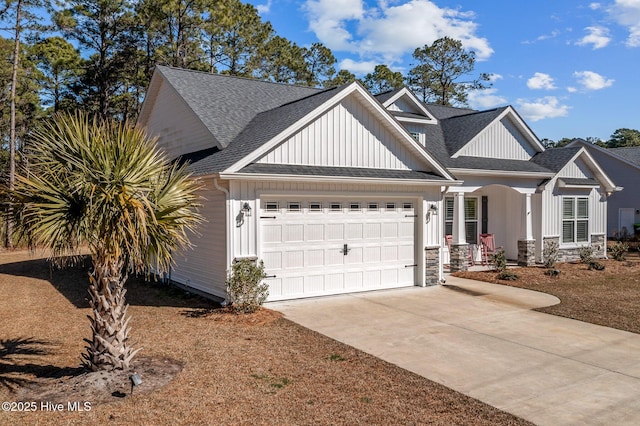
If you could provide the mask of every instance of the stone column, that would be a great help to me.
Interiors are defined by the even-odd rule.
[[[440,258],[440,247],[434,246],[436,247],[425,247],[425,286],[433,286],[438,284],[439,280]]]

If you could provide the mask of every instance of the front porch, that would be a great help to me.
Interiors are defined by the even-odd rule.
[[[506,258],[517,265],[528,266],[535,264],[537,252],[541,249],[536,243],[535,234],[540,228],[540,202],[535,193],[536,187],[515,187],[493,184],[480,187],[459,187],[451,190],[444,198],[444,218],[445,240],[443,255],[443,264],[448,266],[451,272],[467,270],[477,264],[487,268],[480,234],[489,234],[493,236],[496,248],[500,247],[504,249]]]

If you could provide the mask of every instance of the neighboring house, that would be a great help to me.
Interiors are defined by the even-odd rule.
[[[569,146],[586,148],[616,184],[622,187],[622,191],[612,194],[607,201],[607,228],[609,236],[619,237],[634,236],[634,223],[640,223],[640,191],[637,187],[640,183],[640,147],[608,148],[603,148],[580,139],[575,139]]]
[[[494,232],[498,245],[504,245],[508,256],[528,265],[541,258],[543,241],[558,240],[564,257],[574,255],[581,245],[593,243],[599,255],[604,255],[606,196],[616,187],[584,148],[570,148],[547,151],[511,107],[482,112],[424,105],[406,88],[373,97],[357,82],[326,90],[280,84],[157,66],[138,122],[159,138],[159,143],[171,157],[191,162],[190,170],[204,181],[202,212],[208,221],[192,239],[195,249],[177,256],[172,280],[219,297],[226,297],[225,280],[232,261],[242,258],[264,259],[270,301],[414,285],[435,285],[443,276],[444,236],[452,233],[451,269],[464,269],[468,243],[476,243],[479,233]]]

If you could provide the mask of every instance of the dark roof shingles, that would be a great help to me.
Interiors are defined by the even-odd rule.
[[[432,173],[410,170],[374,169],[368,168],[312,166],[280,164],[270,164],[252,163],[240,170],[241,173],[299,175],[314,176],[341,177],[366,178],[395,179],[422,180],[446,180],[442,177]]]

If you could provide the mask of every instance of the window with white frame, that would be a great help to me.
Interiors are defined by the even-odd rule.
[[[472,197],[464,199],[465,234],[466,242],[470,244],[477,244],[478,226],[478,198]],[[453,231],[454,213],[454,199],[451,197],[446,197],[444,201],[444,211],[445,231],[445,235],[452,235]]]
[[[588,198],[584,197],[562,197],[562,243],[584,243],[589,242],[589,217]]]

